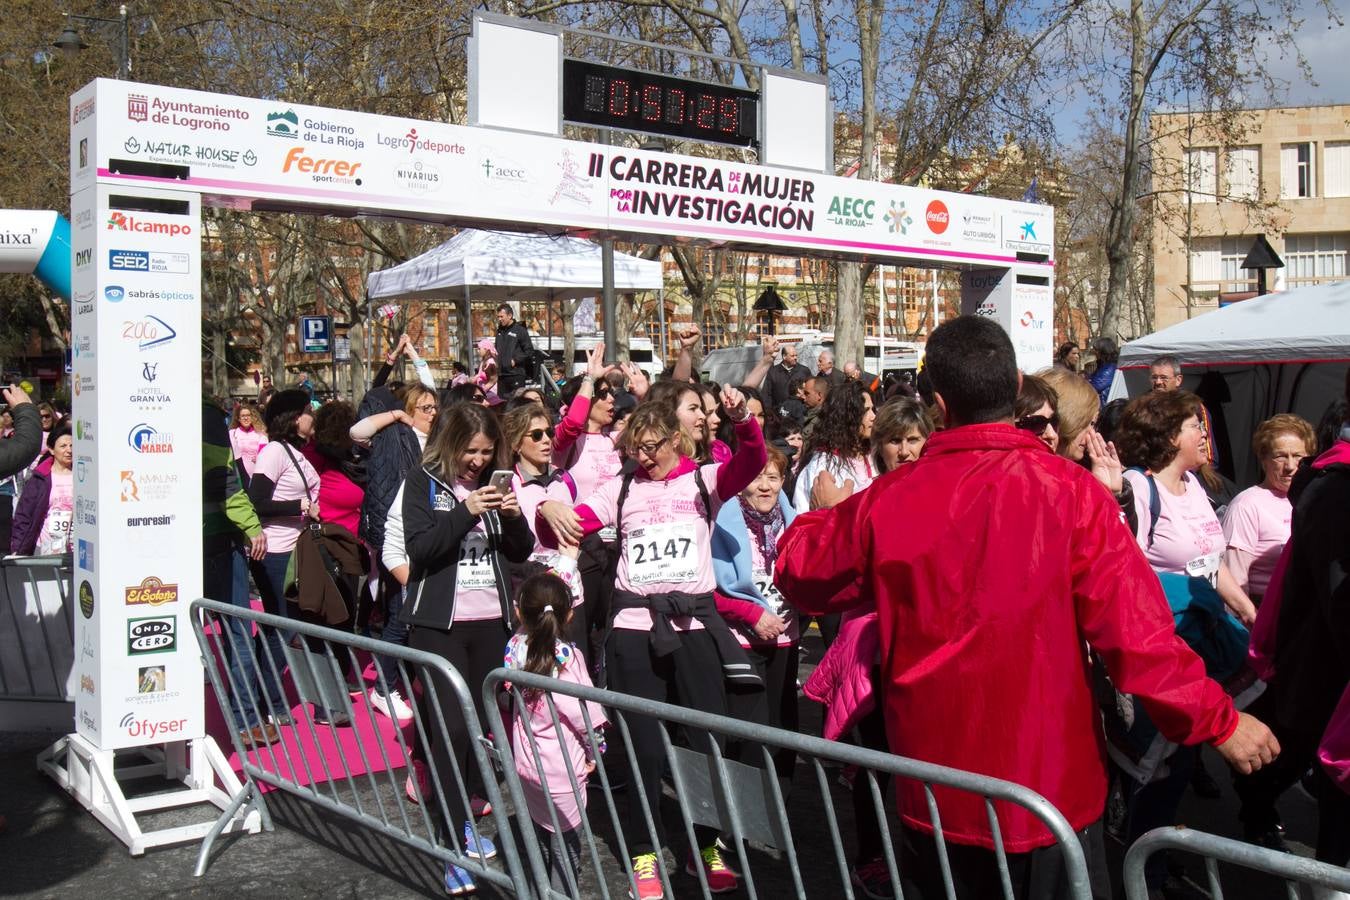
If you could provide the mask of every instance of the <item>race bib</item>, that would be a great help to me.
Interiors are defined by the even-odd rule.
[[[754,584],[759,593],[766,601],[775,614],[786,621],[790,610],[781,594],[768,576],[756,573],[754,577]]]
[[[1216,585],[1218,572],[1222,559],[1222,553],[1216,552],[1192,559],[1186,565],[1186,571],[1188,576],[1204,578],[1210,581],[1211,585]]]
[[[699,556],[696,550],[697,529],[693,523],[664,523],[635,528],[626,535],[625,540],[628,580],[633,586],[657,583],[677,584],[697,581]]]
[[[52,508],[47,514],[39,540],[35,549],[36,555],[49,555],[70,552],[73,526],[73,510],[69,508]]]
[[[488,545],[487,535],[477,532],[471,532],[461,541],[456,578],[456,590],[465,589],[496,589],[496,581],[491,558],[492,552]]]

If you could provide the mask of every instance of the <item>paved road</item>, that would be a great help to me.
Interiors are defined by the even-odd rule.
[[[8,819],[8,829],[0,835],[0,896],[30,898],[123,896],[130,890],[136,897],[340,898],[441,896],[439,865],[426,856],[325,813],[310,804],[285,795],[268,795],[277,828],[272,834],[224,838],[204,878],[192,878],[197,846],[161,849],[133,859],[116,839],[35,769],[34,756],[55,736],[42,734],[4,734],[0,736],[0,810]],[[800,765],[789,807],[809,897],[840,897],[825,818],[813,790],[814,776]],[[1204,801],[1187,795],[1181,819],[1196,828],[1236,837],[1235,800],[1217,755],[1207,750],[1204,760],[1225,790],[1222,800]],[[1315,807],[1300,791],[1286,795],[1282,807],[1291,840],[1305,854],[1315,834]],[[755,853],[752,863],[763,897],[794,895],[787,868],[776,855]],[[1232,873],[1224,881],[1227,896],[1245,900],[1277,896],[1275,886],[1263,879]],[[832,796],[845,846],[852,846],[853,830],[846,793],[832,784]],[[156,827],[201,819],[208,814],[200,809],[160,814],[150,823]],[[622,883],[610,841],[600,848],[605,878],[612,886]],[[816,728],[814,704],[803,703],[813,718],[802,724],[804,733]],[[1187,870],[1199,882],[1204,882],[1200,864],[1191,860]],[[1121,848],[1111,846],[1112,868],[1118,873]],[[809,659],[818,659],[818,643],[808,638]],[[599,896],[592,881],[587,896]],[[480,890],[480,896],[498,896],[491,890]]]

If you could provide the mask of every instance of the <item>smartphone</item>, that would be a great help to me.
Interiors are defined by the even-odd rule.
[[[512,488],[511,485],[514,474],[512,470],[495,470],[490,477],[490,485],[495,488],[504,495],[511,492]]]

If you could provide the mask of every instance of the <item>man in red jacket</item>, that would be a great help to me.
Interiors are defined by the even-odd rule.
[[[1101,724],[1090,685],[1087,643],[1102,656],[1117,689],[1139,697],[1162,733],[1185,745],[1209,741],[1240,772],[1255,770],[1278,755],[1278,744],[1263,723],[1236,711],[1221,686],[1206,677],[1202,661],[1177,637],[1161,586],[1120,517],[1117,503],[1088,472],[1011,426],[1020,379],[1011,342],[1001,327],[986,319],[966,315],[940,326],[927,342],[926,367],[948,429],[932,435],[920,460],[890,473],[841,505],[799,516],[780,542],[776,584],[801,613],[817,615],[875,602],[881,631],[881,701],[892,753],[1017,782],[1039,792],[1064,814],[1084,845],[1096,893],[1108,897],[1100,824],[1107,788]],[[986,807],[978,795],[935,788],[959,896],[1002,896]],[[1062,863],[1049,830],[1021,807],[996,804],[1017,896],[1054,897],[1064,890]],[[923,785],[901,779],[897,790],[904,830],[900,863],[905,897],[944,897]]]

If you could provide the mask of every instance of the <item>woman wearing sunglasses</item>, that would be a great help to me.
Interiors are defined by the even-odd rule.
[[[576,483],[568,472],[550,465],[555,430],[545,409],[539,403],[514,407],[503,417],[501,426],[504,445],[511,450],[514,466],[512,488],[525,519],[535,537],[531,560],[552,567],[572,567],[576,564],[539,541],[535,516],[538,506],[551,498],[571,505],[577,498]],[[584,607],[575,605],[567,627],[567,639],[588,651],[589,624]]]
[[[1026,431],[1042,442],[1052,453],[1058,451],[1060,422],[1056,407],[1058,399],[1053,389],[1039,376],[1023,375],[1014,410],[1015,426],[1020,430]]]

